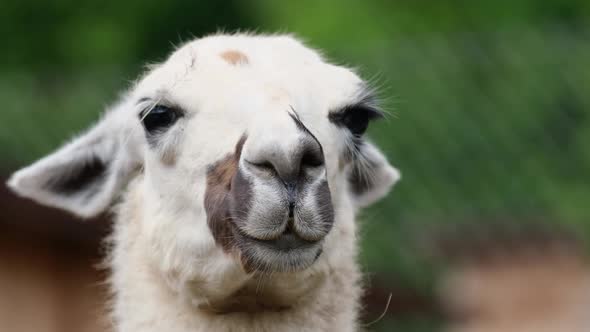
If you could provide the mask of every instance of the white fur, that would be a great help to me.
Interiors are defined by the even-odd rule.
[[[55,153],[16,173],[9,182],[10,187],[23,196],[88,217],[104,211],[118,195],[123,197],[116,209],[115,229],[112,238],[113,249],[110,262],[114,295],[113,318],[117,331],[172,331],[176,332],[219,331],[352,331],[357,329],[361,287],[356,259],[357,253],[355,214],[357,207],[365,206],[384,196],[400,175],[375,148],[367,142],[367,157],[373,161],[375,186],[371,191],[358,196],[349,191],[348,176],[351,166],[342,167],[340,156],[347,145],[345,132],[328,120],[328,113],[356,100],[364,83],[349,69],[327,63],[314,51],[288,36],[217,35],[189,42],[174,52],[166,62],[156,66],[136,83],[120,104],[109,111],[99,124]],[[288,152],[297,142],[297,129],[287,112],[294,110],[323,146],[329,185],[335,212],[334,226],[323,242],[323,254],[311,267],[298,272],[266,274],[244,272],[237,255],[225,253],[215,242],[206,222],[206,213],[203,205],[208,167],[233,151],[236,143],[245,132],[248,136],[242,158],[256,158],[256,152],[270,144]],[[66,175],[60,173],[84,162],[90,154],[108,162],[108,171],[98,193],[94,195],[87,192],[66,196],[51,191],[48,180]],[[156,148],[148,146],[138,117],[139,111],[157,102],[170,102],[187,112],[165,135]],[[263,304],[271,308],[267,310],[228,310],[234,301]],[[238,51],[247,57],[247,61],[231,65],[219,55],[228,50]],[[259,185],[268,195],[257,199],[255,204],[266,204],[273,193]],[[153,100],[137,104],[145,96]],[[279,307],[289,307],[281,311],[273,311]]]

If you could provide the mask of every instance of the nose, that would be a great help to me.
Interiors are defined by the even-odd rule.
[[[297,246],[321,240],[330,229],[333,219],[333,213],[327,177],[325,156],[320,142],[310,130],[295,116],[275,116],[264,122],[258,121],[249,130],[248,137],[238,158],[239,166],[239,174],[234,179],[246,179],[248,191],[245,195],[232,195],[236,210],[248,211],[248,216],[242,220],[235,219],[243,226],[239,226],[248,236],[262,240],[274,240],[286,237],[292,239],[276,246]],[[240,192],[238,184],[232,187],[234,193]],[[251,198],[245,201],[242,197]]]
[[[251,166],[259,171],[269,173],[279,178],[285,184],[289,196],[294,196],[299,180],[307,174],[307,171],[315,170],[324,166],[324,156],[320,144],[313,137],[303,137],[298,140],[298,144],[282,150],[279,146],[268,147],[259,153],[257,153],[255,159],[247,161]]]

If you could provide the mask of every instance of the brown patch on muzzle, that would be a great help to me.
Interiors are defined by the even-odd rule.
[[[237,143],[233,154],[229,154],[209,167],[207,174],[207,185],[205,193],[204,204],[207,215],[207,219],[208,225],[216,242],[226,251],[231,251],[233,244],[233,226],[231,221],[232,217],[230,211],[231,197],[230,192],[235,179],[238,172],[239,162],[243,146],[246,140],[247,136],[243,135]],[[241,187],[239,192],[243,192],[241,199],[250,199],[247,196],[248,191]]]

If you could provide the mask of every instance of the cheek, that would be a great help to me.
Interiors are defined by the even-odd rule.
[[[197,162],[189,160],[182,154],[175,165],[169,165],[162,163],[157,153],[152,152],[147,154],[145,162],[142,188],[144,215],[149,216],[145,218],[145,232],[157,242],[162,242],[166,245],[174,245],[189,244],[204,235],[212,236],[206,226],[206,216],[203,204],[206,182],[205,166],[199,166]],[[183,166],[189,164],[195,165],[193,167]]]
[[[161,162],[157,154],[151,154],[145,163],[144,170],[146,194],[153,198],[151,204],[159,210],[167,211],[171,214],[177,214],[181,211],[202,212],[202,201],[204,192],[206,176],[203,167],[199,167],[193,163],[194,167],[183,167],[179,163],[186,164],[192,163],[190,161],[179,159],[177,165],[168,165]]]
[[[171,188],[166,185],[155,188],[147,188],[143,190],[144,201],[142,214],[147,217],[142,218],[140,228],[140,241],[145,241],[145,245],[150,248],[149,252],[154,264],[164,271],[182,271],[190,267],[190,262],[199,257],[200,253],[206,253],[216,246],[206,222],[206,216],[202,207],[194,198],[198,193],[194,197],[179,190],[175,194]],[[191,186],[193,192],[199,186]],[[144,181],[147,187],[150,181]]]
[[[329,126],[317,133],[317,137],[322,145],[327,173],[330,186],[334,183],[339,180],[339,175],[344,172],[345,164],[342,157],[347,148],[346,143],[346,134],[340,129],[333,126]]]
[[[331,199],[337,201],[341,195],[343,195],[347,190],[347,175],[349,161],[345,161],[340,150],[334,148],[330,149],[325,149],[326,166],[327,178],[329,186],[329,191],[331,195]]]

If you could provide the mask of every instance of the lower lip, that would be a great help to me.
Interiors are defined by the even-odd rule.
[[[249,263],[256,267],[256,270],[270,272],[285,272],[302,270],[307,268],[315,262],[321,253],[322,249],[322,240],[318,241],[312,242],[301,239],[296,235],[291,233],[283,234],[279,238],[272,240],[258,240],[238,231],[239,245],[240,249]]]
[[[290,272],[304,270],[311,266],[321,254],[321,247],[318,245],[309,245],[305,247],[300,247],[288,249],[280,249],[266,244],[262,245],[257,243],[252,243],[244,248],[246,256],[254,265],[258,271],[267,272]]]

